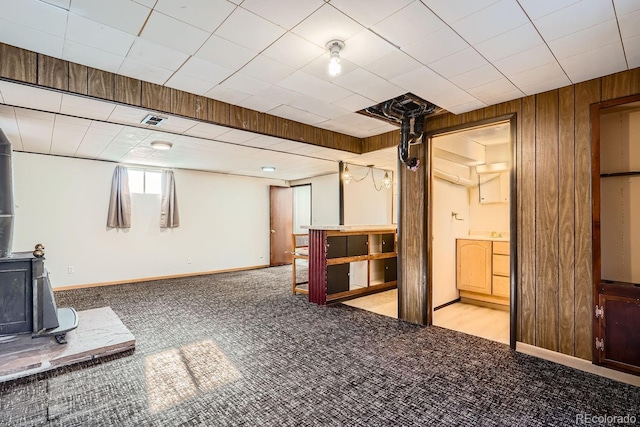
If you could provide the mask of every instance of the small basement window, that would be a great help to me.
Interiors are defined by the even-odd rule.
[[[152,171],[128,168],[129,187],[130,193],[149,194],[161,194],[161,173],[156,171]]]

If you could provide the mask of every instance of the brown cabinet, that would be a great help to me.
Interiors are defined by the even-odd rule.
[[[480,301],[507,306],[509,305],[510,289],[510,252],[509,242],[485,240],[458,239],[456,247],[457,285],[461,299],[470,300],[469,302]]]

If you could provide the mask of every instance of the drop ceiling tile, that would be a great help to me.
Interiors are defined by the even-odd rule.
[[[380,102],[390,99],[405,93],[405,90],[388,81],[385,80],[380,77],[361,68],[360,68],[344,76],[334,79],[335,84],[341,86],[361,95],[374,100]]]
[[[47,33],[60,38],[64,38],[67,26],[67,20],[68,12],[53,5],[37,1],[16,1],[4,0],[2,10],[2,19],[23,26]]]
[[[292,28],[307,17],[324,4],[323,0],[316,0],[296,1],[292,2],[288,0],[245,0],[240,6],[288,30]]]
[[[491,95],[479,99],[484,103],[489,106],[516,99],[524,97],[524,93],[519,89],[516,88],[509,91]]]
[[[620,17],[625,14],[627,14],[635,11],[640,10],[640,3],[636,0],[613,0],[616,12],[619,18]]]
[[[231,87],[224,87],[220,85],[217,85],[205,94],[207,97],[225,102],[236,105],[240,102],[252,96],[251,94],[230,88]]]
[[[428,7],[437,15],[446,22],[452,23],[472,14],[496,2],[498,0],[476,0],[472,1],[464,0],[449,0],[445,1],[439,0],[421,0]]]
[[[333,102],[346,97],[353,92],[300,71],[297,71],[280,82],[278,86],[303,94],[315,97],[328,102]]]
[[[366,27],[372,27],[377,23],[411,3],[414,0],[398,0],[394,1],[380,0],[332,0],[330,4]]]
[[[494,62],[493,63],[498,70],[507,76],[528,70],[552,62],[556,61],[546,44],[542,44],[533,48]]]
[[[50,4],[66,10],[69,10],[70,6],[70,1],[72,0],[41,0],[43,1]]]
[[[621,42],[616,19],[605,22],[548,42],[550,48],[557,59],[561,59],[576,55],[607,45]]]
[[[192,25],[208,32],[213,33],[224,20],[232,13],[236,6],[225,0],[158,0],[155,6],[155,10],[186,23]]]
[[[437,93],[433,93],[427,99],[437,105],[447,110],[455,108],[459,108],[459,106],[472,103],[478,100],[477,98],[462,90],[452,85],[450,87]]]
[[[184,133],[198,124],[198,121],[195,120],[172,116],[168,118],[168,120],[164,122],[157,128],[150,127],[146,129],[155,131],[168,132]]]
[[[215,31],[215,35],[219,36],[252,50],[257,51],[261,51],[271,44],[283,35],[286,31],[282,28],[242,8],[237,8],[221,26]]]
[[[236,129],[232,129],[216,137],[218,140],[233,143],[244,144],[254,139],[259,135],[254,133]],[[238,148],[234,146],[233,150],[242,149],[242,147]]]
[[[473,96],[480,100],[496,95],[511,92],[518,89],[507,79],[504,78],[488,83],[484,85],[475,87],[468,90],[468,93]]]
[[[433,71],[426,67],[422,67],[392,79],[393,83],[403,88],[407,91],[419,96],[426,100],[431,101],[429,97],[430,94],[437,94],[441,92],[446,91],[454,85]]]
[[[135,2],[145,6],[149,8],[153,8],[157,2],[157,0],[132,0]]]
[[[288,32],[261,53],[267,57],[295,68],[300,68],[322,55],[326,53],[326,50],[292,33]],[[328,62],[328,53],[327,60]]]
[[[470,88],[486,84],[504,77],[493,65],[489,64],[483,66],[451,78],[449,80],[457,86],[464,90],[470,89]]]
[[[157,84],[162,85],[169,79],[173,72],[169,70],[129,58],[125,58],[117,73],[119,74]]]
[[[135,39],[134,35],[110,27],[74,14],[69,14],[66,36],[66,40],[75,42],[120,56],[125,56],[131,47]]]
[[[346,40],[361,31],[363,27],[355,21],[337,10],[329,4],[326,4],[291,30],[294,33],[319,46],[324,48],[328,42],[335,39],[342,40]]]
[[[534,24],[544,39],[548,42],[609,20],[615,19],[615,15],[612,3],[607,1],[595,0],[582,0],[582,1],[566,7],[558,11],[534,20]]]
[[[280,105],[274,109],[269,111],[269,113],[274,115],[307,124],[314,125],[318,123],[323,122],[327,118],[314,114],[286,105]]]
[[[360,110],[377,104],[377,102],[368,98],[362,96],[358,94],[354,94],[347,97],[337,101],[333,103],[333,104],[338,106],[351,112],[359,111]]]
[[[251,95],[255,95],[269,88],[270,84],[266,82],[256,79],[240,73],[236,73],[221,83],[220,86],[232,89],[246,93]]]
[[[317,78],[330,82],[359,68],[357,65],[345,59],[341,59],[341,72],[335,76],[330,75],[328,70],[329,60],[328,52],[326,55],[322,55],[305,66],[300,70]]]
[[[339,122],[335,120],[328,120],[317,124],[314,126],[318,127],[336,132],[343,133],[348,135],[357,136],[353,134],[356,133],[362,132],[361,130],[357,130],[353,125],[347,123]]]
[[[54,155],[58,155],[73,156],[81,144],[85,134],[85,132],[80,130],[64,128],[56,125],[54,128],[50,149],[50,153]]]
[[[106,121],[117,105],[111,103],[99,101],[91,99],[67,94],[63,94],[61,104],[60,113],[75,116],[87,117],[88,118]]]
[[[55,116],[49,112],[45,111],[41,111],[25,108],[14,107],[15,116],[19,119],[22,118],[28,118],[35,119],[39,121],[49,121],[54,124]]]
[[[623,39],[628,38],[635,36],[640,35],[640,9],[627,14],[618,17],[618,21],[620,26],[620,32]]]
[[[152,65],[166,69],[176,71],[189,57],[189,55],[142,38],[137,38],[134,42],[127,56],[129,58]]]
[[[136,36],[138,35],[151,11],[150,8],[128,0],[112,0],[108,2],[88,0],[73,0],[70,9],[71,15],[72,13],[130,34]]]
[[[516,86],[521,89],[528,88],[529,91],[532,86],[537,86],[544,87],[544,84],[540,85],[540,83],[544,83],[548,84],[562,82],[563,84],[555,87],[567,86],[571,84],[571,82],[557,62],[551,62],[538,67],[532,68],[519,73],[509,75],[509,80]],[[550,90],[550,88],[544,90]]]
[[[476,44],[499,35],[530,22],[526,15],[515,0],[500,0],[452,24],[452,26],[469,44]]]
[[[497,36],[484,41],[473,46],[489,61],[495,61],[538,46],[544,43],[544,42],[536,30],[532,23],[529,22]]]
[[[345,109],[308,96],[302,96],[288,104],[291,106],[323,117],[327,119],[332,119],[349,113],[351,111],[345,110]]]
[[[178,71],[174,74],[166,81],[165,86],[191,93],[198,95],[204,95],[216,85],[216,83],[208,82]]]
[[[573,83],[577,83],[601,76],[615,73],[628,69],[620,41],[584,53],[559,60],[561,65]]]
[[[467,112],[476,110],[488,106],[483,102],[475,99],[467,102],[460,104],[447,107],[447,110],[454,114],[461,114]]]
[[[63,50],[62,59],[72,62],[89,66],[98,69],[115,73],[117,73],[121,65],[124,60],[124,56],[116,55],[102,50],[69,40],[65,40]]]
[[[640,67],[640,36],[635,36],[623,40],[625,51],[627,54],[627,58],[629,69]]]
[[[403,48],[407,45],[424,38],[429,35],[445,26],[444,22],[419,1],[414,1],[372,27],[374,31],[384,37],[392,43]]]
[[[116,106],[111,114],[108,119],[108,121],[113,123],[128,124],[138,126],[145,117],[149,113],[143,110],[136,108],[126,106],[122,105],[116,105]],[[146,130],[140,129],[137,131],[143,132]],[[125,128],[121,128],[121,131],[125,132]],[[130,133],[131,129],[128,130]]]
[[[203,59],[209,62],[231,70],[237,70],[247,63],[258,54],[258,52],[244,47],[215,35],[212,35],[195,54],[195,57]]]
[[[538,80],[528,85],[519,85],[518,87],[521,91],[527,95],[532,95],[563,87],[570,85],[571,83],[567,76],[563,74],[551,79],[542,81],[543,80]]]
[[[124,126],[118,124],[108,123],[96,121],[92,121],[89,127],[87,134],[90,134],[94,136],[107,136],[112,138],[119,134],[123,130]]]
[[[531,20],[534,20],[555,12],[566,7],[579,2],[580,0],[557,0],[551,1],[529,0],[519,0],[520,4]]]
[[[266,89],[260,92],[257,96],[275,102],[279,104],[288,104],[299,97],[304,95],[297,92],[273,85]]]
[[[17,123],[21,137],[24,150],[29,152],[49,154],[50,150],[54,124],[53,120],[47,120],[31,119],[25,120],[18,117]]]
[[[246,99],[239,102],[238,105],[245,108],[248,108],[255,111],[266,112],[275,108],[281,104],[270,99],[265,98],[260,96],[252,96]]]
[[[344,49],[341,50],[340,57],[360,66],[364,66],[392,52],[398,50],[393,46],[379,36],[367,29],[366,29],[346,40]]]
[[[0,40],[6,44],[18,47],[40,53],[57,58],[62,58],[64,38],[53,36],[45,32],[8,21],[0,19]]]
[[[406,46],[402,49],[417,60],[425,64],[431,63],[469,47],[469,44],[466,42],[449,27],[445,27],[430,35]]]
[[[429,63],[429,68],[448,79],[481,67],[488,64],[486,60],[473,48],[470,47],[461,51],[430,64]]]
[[[390,80],[398,76],[423,66],[421,63],[415,60],[405,53],[399,50],[395,50],[390,53],[370,63],[363,68],[387,80]]]
[[[219,83],[231,75],[232,75],[234,71],[230,69],[210,62],[197,57],[190,57],[178,71],[179,74],[183,74],[204,81],[215,84]]]
[[[259,54],[240,70],[239,73],[268,83],[275,84],[294,72],[295,69],[282,63]]]
[[[59,112],[62,99],[62,94],[57,92],[49,91],[29,86],[0,81],[0,89],[5,103],[11,105],[21,107],[26,107],[53,112]],[[28,110],[17,109],[16,111],[23,115],[27,113]]]
[[[147,22],[140,36],[144,38],[176,50],[192,55],[201,48],[210,35],[210,33],[168,16],[154,10]]]

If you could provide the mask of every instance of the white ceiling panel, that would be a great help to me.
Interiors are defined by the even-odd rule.
[[[282,104],[266,98],[259,96],[255,95],[239,102],[238,105],[255,111],[266,112]]]
[[[33,87],[14,84],[0,80],[0,91],[5,102],[10,105],[24,107],[53,112],[59,112],[62,100],[62,94],[58,92],[47,91]]]
[[[467,90],[469,93],[478,99],[486,103],[485,99],[490,99],[495,96],[500,96],[506,94],[506,96],[510,96],[515,93],[518,95],[513,98],[525,96],[524,94],[517,89],[508,79],[504,78]]]
[[[463,90],[471,89],[470,88],[483,85],[502,78],[504,77],[492,64],[488,64],[483,66],[451,78],[450,81]]]
[[[488,65],[488,63],[474,48],[468,48],[446,57],[438,61],[429,64],[429,68],[446,78],[451,78],[479,68]]]
[[[516,28],[529,22],[527,17],[519,5],[516,0],[500,0],[472,14],[453,23],[453,28],[468,42],[472,44],[476,44],[494,37]]]
[[[134,35],[125,32],[74,14],[69,14],[66,36],[67,40],[72,41],[120,56],[126,56],[135,39]]]
[[[292,120],[312,125],[325,121],[327,118],[296,108],[286,105],[281,105],[269,111],[269,114],[272,114]]]
[[[13,22],[0,19],[0,40],[7,44],[58,58],[62,57],[64,38],[53,36],[45,32],[21,25]]]
[[[364,66],[392,52],[398,50],[393,46],[372,31],[366,29],[351,37],[345,41],[345,47],[340,52],[340,57],[345,59],[357,65]]]
[[[640,10],[640,3],[636,0],[613,0],[616,12],[619,16],[630,13],[635,11]]]
[[[303,95],[301,93],[297,92],[274,85],[262,91],[258,95],[260,97],[274,102],[278,104],[288,104]]]
[[[282,28],[253,13],[241,8],[237,8],[214,33],[217,35],[254,51],[261,51],[271,44],[283,35],[287,31]]]
[[[108,25],[108,26],[130,34],[136,36],[138,35],[150,13],[151,9],[140,4],[129,0],[110,0],[107,2],[103,1],[85,0],[72,0],[69,11],[73,14],[79,15],[93,21]]]
[[[295,71],[294,68],[282,63],[259,54],[240,70],[239,73],[271,84],[275,84],[282,80]]]
[[[427,64],[431,63],[469,47],[469,44],[460,37],[455,31],[448,27],[444,27],[430,35],[406,46],[403,50],[422,63]]]
[[[63,94],[61,103],[60,112],[71,116],[84,117],[100,120],[107,120],[115,108],[115,104],[102,102],[91,99],[67,94]]]
[[[144,76],[145,81],[161,85],[165,83],[173,73],[173,71],[129,58],[125,58],[118,71],[119,74],[134,78],[140,79]]]
[[[162,13],[199,28],[212,34],[224,20],[232,13],[236,6],[228,1],[224,0],[158,0],[155,5],[155,9]]]
[[[543,44],[508,57],[492,62],[498,70],[507,76],[521,72],[556,61],[556,60],[547,46]]]
[[[448,111],[450,111],[455,114],[459,114],[470,111],[486,107],[488,104],[474,98],[473,100],[454,105],[448,107]]]
[[[288,30],[289,30],[310,15],[324,4],[324,0],[309,0],[292,2],[287,0],[243,0],[241,7],[250,11]]]
[[[197,57],[190,57],[182,66],[177,73],[185,74],[195,78],[215,84],[219,83],[234,73],[232,70]]]
[[[126,56],[137,61],[142,62],[158,67],[170,70],[177,70],[189,57],[189,55],[175,50],[145,39],[137,38]]]
[[[332,0],[330,4],[366,27],[371,27],[385,18],[401,9],[414,0],[397,0],[393,1],[383,0]]]
[[[341,40],[345,40],[362,31],[363,26],[359,24],[336,9],[329,4],[326,4],[319,9],[290,31],[321,47],[325,47],[328,42],[335,39]]]
[[[545,43],[531,22],[529,22],[518,27],[474,45],[474,46],[488,61],[495,61],[530,49]]]
[[[370,63],[363,68],[387,80],[391,80],[395,77],[416,69],[422,67],[422,64],[400,50],[395,50],[390,53]]]
[[[627,54],[627,59],[629,68],[635,68],[640,67],[640,36],[636,36],[624,40],[624,47]]]
[[[471,2],[467,0],[421,0],[428,7],[437,15],[446,22],[453,23],[482,9],[498,1],[499,0],[475,0]]]
[[[211,34],[211,33],[156,11],[153,11],[146,24],[140,36],[144,38],[171,48],[191,55],[200,49]]]
[[[205,96],[232,104],[236,105],[240,102],[252,96],[252,95],[229,87],[225,87],[218,84],[205,94]]]
[[[63,50],[62,59],[81,64],[90,64],[91,67],[110,72],[117,73],[121,65],[124,60],[124,56],[114,54],[92,47],[69,40],[65,40]]]
[[[53,132],[54,122],[52,114],[50,119],[44,120],[37,118],[31,118],[28,120],[23,120],[23,118],[17,114],[16,110],[18,128],[21,136],[23,148],[26,152],[49,154],[51,146],[51,140]]]
[[[338,106],[352,112],[360,110],[377,104],[377,102],[365,97],[358,94],[354,94],[347,97],[332,103]]]
[[[393,98],[406,92],[404,89],[364,69],[360,68],[352,72],[334,80],[335,84],[347,88],[367,98],[380,102]]]
[[[591,50],[585,53],[560,60],[561,65],[573,83],[585,81],[602,75],[606,75],[625,70],[627,66],[621,43],[617,42],[616,43]]]
[[[323,80],[330,82],[359,68],[357,65],[345,59],[341,59],[341,71],[339,75],[335,76],[330,75],[328,68],[329,54],[326,53],[311,62],[302,68],[300,69],[305,73]]]
[[[416,0],[400,10],[374,25],[372,29],[377,33],[384,37],[388,40],[392,40],[395,45],[401,48],[418,40],[422,39],[445,26],[444,22],[420,2]]]
[[[244,47],[215,35],[212,35],[196,53],[194,56],[205,60],[212,63],[231,70],[237,70],[247,63],[258,54],[258,52]]]
[[[571,82],[563,70],[557,62],[551,62],[538,67],[536,67],[519,73],[510,75],[509,80],[527,95],[546,91],[571,84]]]
[[[227,88],[243,92],[251,95],[255,95],[266,89],[270,87],[269,83],[256,79],[240,73],[236,73],[230,77],[220,84],[221,87]]]
[[[306,96],[302,96],[288,104],[291,106],[305,111],[314,113],[325,118],[332,119],[350,113],[350,111],[335,105],[329,104],[312,97]]]
[[[551,1],[529,0],[518,0],[521,5],[529,17],[529,18],[534,20],[555,12],[566,7],[579,2],[580,0],[557,0]]]
[[[66,10],[69,10],[70,6],[70,1],[72,0],[41,0],[44,1],[44,2]]]
[[[177,72],[170,77],[165,83],[165,86],[198,95],[203,95],[213,88],[216,84],[196,78],[181,72]]]
[[[51,147],[51,152],[58,155],[69,156],[73,156],[81,144],[85,134],[85,132],[79,129],[56,125],[53,132]]]
[[[300,68],[317,58],[326,53],[326,50],[292,33],[288,32],[261,53],[265,56],[295,68]]]
[[[30,28],[45,32],[54,36],[61,38],[65,36],[68,12],[50,4],[34,0],[26,0],[18,1],[4,0],[2,10],[2,19],[8,21]]]
[[[620,32],[623,39],[624,39],[640,35],[640,8],[636,10],[627,14],[623,15],[618,18],[620,28]],[[637,3],[640,4],[640,2]]]
[[[554,55],[557,59],[563,59],[611,44],[620,43],[620,36],[616,20],[611,20],[576,32],[549,42],[549,46]]]
[[[615,15],[612,2],[599,0],[582,0],[557,11],[534,20],[534,24],[542,36],[548,42],[609,20],[615,19]]]
[[[136,108],[121,105],[117,105],[111,114],[108,119],[109,122],[123,124],[139,125],[149,112]]]
[[[305,73],[298,71],[289,76],[280,82],[278,86],[303,94],[318,98],[327,102],[333,102],[345,98],[353,93],[341,87],[325,81]]]

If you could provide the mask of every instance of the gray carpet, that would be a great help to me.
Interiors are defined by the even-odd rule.
[[[0,426],[160,426],[197,425],[220,426],[380,426],[575,425],[577,414],[634,416],[639,424],[640,389],[510,351],[507,346],[436,327],[424,328],[342,305],[322,307],[307,303],[305,295],[290,296],[290,267],[275,268],[61,292],[56,294],[58,305],[86,309],[110,305],[137,338],[137,349],[126,356],[106,358],[0,385]]]

